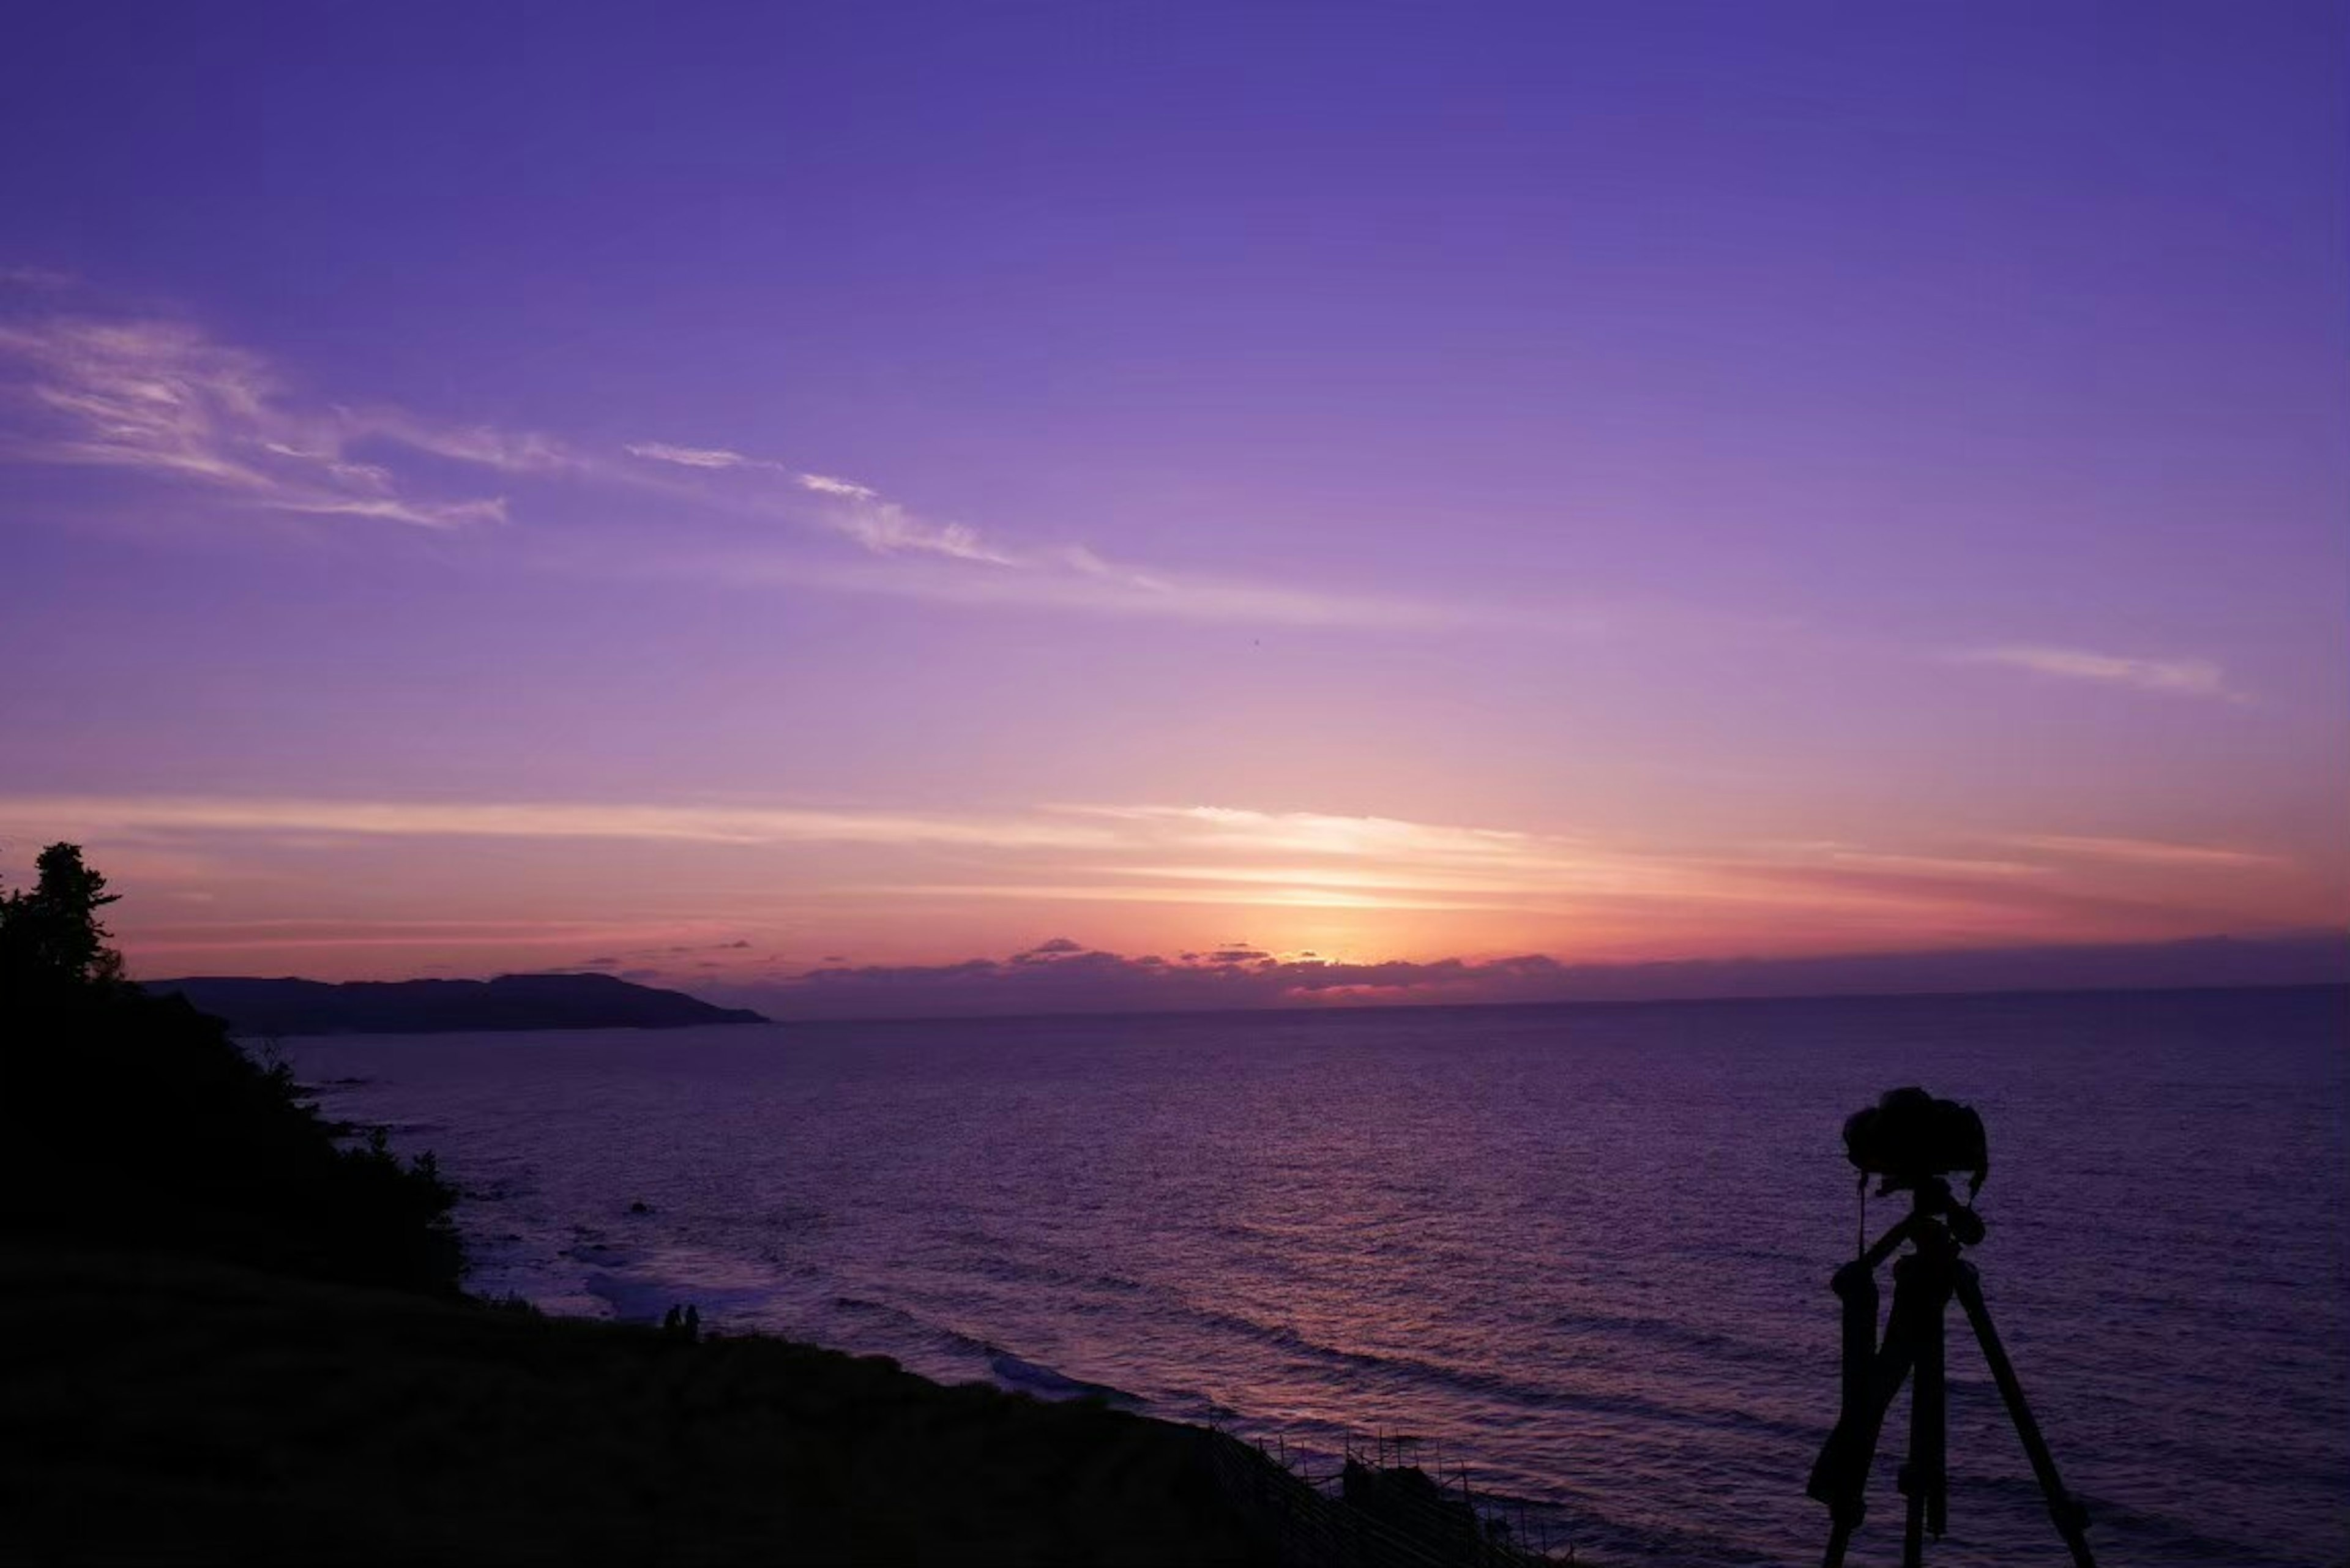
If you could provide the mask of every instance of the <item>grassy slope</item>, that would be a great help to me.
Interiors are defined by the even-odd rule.
[[[981,1387],[941,1388],[891,1365],[755,1337],[689,1344],[643,1329],[546,1319],[266,1275],[192,1260],[0,1246],[0,1561],[52,1562],[1200,1563],[1263,1561],[1281,1554],[1277,1513],[1232,1483],[1256,1458],[1217,1435],[1090,1406],[1048,1405]]]

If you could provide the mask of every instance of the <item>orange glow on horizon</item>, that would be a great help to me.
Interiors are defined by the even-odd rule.
[[[1539,953],[1570,964],[1806,956],[2241,935],[2323,926],[2343,916],[2327,878],[2276,847],[2102,836],[2020,833],[1865,846],[1826,838],[1657,846],[1519,830],[1220,808],[1055,807],[985,814],[843,812],[759,807],[522,805],[96,797],[0,802],[0,828],[16,846],[62,836],[82,842],[123,893],[117,933],[137,971],[305,972],[329,979],[588,966],[690,983],[751,984],[846,963],[939,965],[1014,953],[1053,936],[1130,958],[1217,951],[1244,940],[1290,964],[1483,961]]]

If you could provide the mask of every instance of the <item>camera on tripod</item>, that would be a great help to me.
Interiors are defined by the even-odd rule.
[[[1846,1118],[1842,1130],[1849,1162],[1860,1170],[1863,1222],[1856,1258],[1836,1271],[1830,1283],[1842,1306],[1842,1398],[1838,1418],[1813,1467],[1806,1490],[1831,1509],[1831,1536],[1823,1568],[1841,1568],[1850,1539],[1866,1513],[1865,1495],[1888,1408],[1905,1383],[1912,1388],[1908,1456],[1898,1475],[1905,1503],[1902,1563],[1920,1568],[1925,1535],[1942,1536],[1947,1525],[1947,1383],[1943,1316],[1954,1297],[1965,1312],[2047,1504],[2052,1521],[2078,1568],[2095,1568],[2083,1506],[2062,1485],[2055,1465],[1991,1319],[1975,1265],[1960,1254],[1984,1239],[1984,1223],[1970,1205],[1954,1199],[1947,1177],[1965,1170],[1971,1199],[1988,1175],[1987,1140],[1981,1117],[1970,1106],[1904,1086]],[[1880,1176],[1879,1193],[1911,1192],[1912,1211],[1870,1245],[1866,1231],[1866,1177]],[[1893,1262],[1894,1299],[1879,1341],[1877,1267],[1906,1246],[1911,1249]]]
[[[1954,1172],[1968,1171],[1970,1196],[1980,1190],[1988,1172],[1987,1139],[1982,1120],[1975,1109],[1953,1100],[1938,1099],[1918,1086],[1888,1090],[1875,1106],[1856,1111],[1846,1120],[1842,1133],[1849,1161],[1863,1173],[1881,1176],[1880,1194],[1923,1188],[1925,1181]]]

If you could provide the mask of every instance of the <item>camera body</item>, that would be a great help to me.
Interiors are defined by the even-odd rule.
[[[1923,1179],[1960,1171],[1969,1173],[1969,1192],[1979,1190],[1988,1172],[1987,1139],[1981,1117],[1971,1107],[1952,1100],[1936,1098],[1914,1085],[1887,1091],[1876,1105],[1854,1113],[1845,1123],[1843,1136],[1849,1161],[1862,1172],[1881,1176],[1880,1193],[1917,1188]]]

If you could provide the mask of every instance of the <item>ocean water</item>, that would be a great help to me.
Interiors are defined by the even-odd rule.
[[[1856,1248],[1856,1184],[1838,1142],[1842,1117],[1888,1087],[1915,1082],[1981,1109],[1993,1154],[1978,1262],[1991,1311],[2106,1563],[2339,1564],[2350,1560],[2349,989],[1101,1018],[295,1041],[286,1053],[332,1115],[390,1126],[396,1147],[433,1149],[462,1187],[477,1290],[520,1293],[554,1311],[642,1318],[690,1301],[719,1329],[762,1329],[1052,1396],[1089,1390],[1325,1457],[1373,1432],[1406,1433],[1482,1492],[1521,1501],[1586,1563],[1755,1563],[1815,1561],[1828,1521],[1803,1484],[1836,1406],[1837,1316],[1827,1277]],[[1963,1317],[1950,1312],[1950,1532],[1928,1556],[1944,1565],[2066,1562]],[[1903,1404],[1892,1419],[1854,1563],[1897,1560]],[[1891,1199],[1870,1206],[1872,1235],[1902,1211]]]

